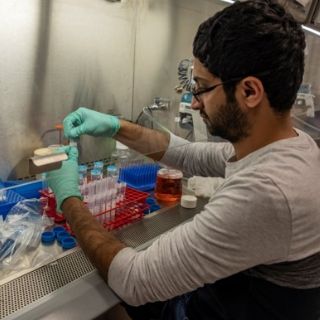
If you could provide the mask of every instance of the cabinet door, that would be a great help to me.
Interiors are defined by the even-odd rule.
[[[314,2],[317,2],[317,0],[279,0],[279,4],[280,2],[285,8],[288,11],[293,15],[295,19],[301,23],[306,23],[314,7]]]

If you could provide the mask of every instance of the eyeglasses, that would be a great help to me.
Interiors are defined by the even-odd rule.
[[[229,83],[239,81],[244,78],[240,77],[242,78],[237,78],[233,79],[223,82],[220,83],[207,88],[202,89],[198,90],[194,87],[196,86],[194,84],[191,88],[191,92],[193,96],[197,101],[197,102],[201,102],[201,100],[200,96],[204,94],[205,93],[209,92],[213,90],[219,86]]]

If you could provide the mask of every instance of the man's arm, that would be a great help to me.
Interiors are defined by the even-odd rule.
[[[99,270],[103,278],[107,281],[109,267],[115,255],[122,249],[126,247],[126,245],[114,237],[111,233],[106,231],[99,222],[97,222],[85,205],[79,198],[71,197],[65,200],[62,205],[62,209],[65,216],[81,247],[95,267]]]
[[[120,128],[114,138],[128,146],[128,147],[137,151],[157,161],[161,159],[168,147],[170,139],[169,133],[162,132],[155,130],[143,127],[139,125],[124,120],[120,120]]]
[[[159,160],[167,149],[169,144],[170,137],[169,133],[161,132],[156,130],[145,128],[136,124],[124,120],[120,120],[114,116],[98,112],[87,108],[81,107],[67,116],[63,121],[64,129],[64,133],[67,138],[76,139],[85,134],[93,136],[98,136],[113,137],[135,150],[156,160]]]

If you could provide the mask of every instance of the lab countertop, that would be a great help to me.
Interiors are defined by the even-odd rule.
[[[17,319],[21,320],[48,319],[73,319],[82,320],[93,319],[110,309],[120,301],[100,276],[79,247],[65,252],[60,251],[56,248],[58,254],[56,258],[45,264],[38,267],[20,272],[0,280],[0,319]],[[142,250],[146,248],[162,234],[189,220],[203,208],[207,201],[206,199],[198,199],[198,206],[193,209],[186,209],[177,204],[173,206],[163,208],[139,221],[116,232],[115,235],[129,246]]]

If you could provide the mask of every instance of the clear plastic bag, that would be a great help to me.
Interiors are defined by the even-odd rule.
[[[12,207],[5,220],[1,223],[0,240],[0,270],[2,274],[7,274],[11,271],[18,271],[26,268],[30,268],[48,260],[53,258],[53,255],[42,250],[39,255],[39,247],[42,231],[52,223],[46,216],[42,215],[42,206],[39,199],[27,199],[17,203],[14,207]]]

